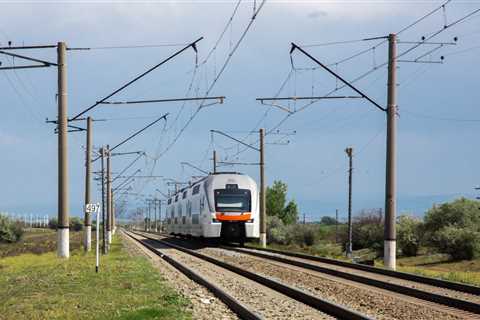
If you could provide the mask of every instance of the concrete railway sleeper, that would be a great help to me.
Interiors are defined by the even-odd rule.
[[[324,313],[339,319],[354,320],[361,320],[372,319],[372,318],[355,311],[327,300],[319,298],[300,290],[267,277],[265,277],[238,267],[211,257],[172,243],[167,241],[163,241],[158,239],[149,237],[144,234],[138,233],[140,235],[150,240],[161,243],[165,245],[211,263],[247,278],[296,300],[313,308]]]
[[[475,303],[429,292],[424,291],[409,287],[367,277],[355,274],[328,268],[294,260],[279,256],[266,254],[256,251],[246,250],[239,248],[225,247],[230,250],[263,258],[311,270],[341,278],[376,287],[405,295],[459,309],[477,314],[480,314],[480,304]]]
[[[476,295],[480,295],[480,287],[461,283],[443,280],[409,273],[390,270],[367,265],[358,264],[340,260],[322,257],[293,252],[287,252],[287,251],[264,248],[250,247],[246,247],[244,248],[273,253],[309,260],[316,261],[324,263],[368,272],[390,276],[395,278],[407,280],[447,289]]]
[[[267,276],[277,278],[274,268],[280,268],[279,272],[290,265],[293,269],[297,268],[300,272],[303,268],[307,274],[316,275],[318,277],[328,279],[335,282],[355,287],[359,289],[371,287],[371,293],[378,292],[374,289],[378,287],[314,270],[295,265],[290,263],[291,257],[287,262],[277,261],[273,261],[267,257],[251,255],[253,257],[248,259],[249,254],[245,253],[246,249],[238,248],[232,251],[230,247],[211,247],[195,242],[171,238],[168,237],[162,240],[172,242],[192,249],[199,250],[204,253],[220,259],[227,263],[233,264],[237,264],[244,269],[248,267],[257,273],[260,273]],[[380,288],[387,296],[390,291],[391,298],[395,299],[395,296],[403,302],[401,309],[405,308],[406,315],[413,310],[404,303],[409,301],[414,304],[422,305],[422,309],[418,315],[423,319],[428,319],[433,317],[427,315],[426,310],[430,308],[436,312],[444,312],[454,318],[456,317],[464,319],[478,319],[478,313],[467,311],[457,307],[419,298],[409,295],[391,290]],[[395,279],[390,279],[386,276],[371,274],[361,271],[357,272],[365,277],[374,277],[388,283],[391,281],[397,281],[397,285],[419,289],[424,292],[435,293],[452,299],[469,303],[478,304],[478,296],[455,291],[449,291],[445,289],[403,280]],[[306,282],[302,279],[291,275],[283,276],[289,273],[281,273],[277,276],[282,283],[288,283],[303,290],[307,290],[316,295],[318,291],[319,282],[316,282],[312,279]],[[322,292],[327,295],[326,299],[333,301],[342,305],[347,305],[355,310],[359,309],[371,315],[376,314],[366,310],[366,306],[380,302],[381,304],[381,294],[377,294],[375,298],[366,292],[366,294],[373,300],[363,301],[359,301],[352,305],[346,301],[344,297],[340,293],[340,300],[335,297],[329,297],[328,289]],[[397,311],[390,313],[393,309],[389,307],[391,301],[386,304],[382,304],[379,314],[382,319],[385,315],[386,311],[391,318],[401,317]],[[348,273],[355,272],[344,267],[333,267]],[[235,253],[236,255],[222,253],[222,251]],[[259,259],[260,265],[251,259]],[[337,290],[343,291],[340,285]],[[239,258],[244,254],[244,260]],[[323,267],[331,268],[329,265]],[[165,237],[165,235],[155,235]],[[259,270],[265,270],[265,273]],[[327,288],[331,286],[327,284]]]

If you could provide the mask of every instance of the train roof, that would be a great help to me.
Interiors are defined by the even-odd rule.
[[[170,197],[174,197],[177,195],[182,193],[186,190],[205,180],[210,176],[215,175],[222,175],[226,174],[237,175],[245,175],[245,174],[237,172],[230,172],[227,171],[223,172],[219,172],[211,173],[208,175],[196,181],[191,183],[190,185],[183,188],[179,190],[175,193],[170,196]]]

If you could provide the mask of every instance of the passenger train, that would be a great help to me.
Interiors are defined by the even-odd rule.
[[[204,178],[177,192],[167,200],[166,217],[166,232],[173,235],[220,239],[242,243],[247,239],[259,238],[259,195],[255,181],[251,177],[238,173],[227,172],[223,173],[213,173]]]

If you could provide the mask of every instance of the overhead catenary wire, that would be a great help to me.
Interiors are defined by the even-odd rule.
[[[177,56],[185,51],[192,46],[196,52],[196,44],[204,38],[202,37],[189,44],[180,50],[177,51],[159,63],[137,76],[136,77],[109,94],[100,100],[95,102],[94,104],[88,107],[84,110],[72,118],[71,120],[74,120],[78,118],[91,110],[99,105],[103,102],[120,92],[135,82],[139,80],[145,76],[161,66]]]
[[[145,156],[145,154],[146,153],[142,152],[132,161],[123,169],[121,171],[116,177],[112,179],[111,183],[112,183],[119,177],[123,174],[138,161],[141,157]]]
[[[122,145],[129,141],[138,135],[157,123],[161,120],[165,120],[166,121],[168,114],[169,113],[166,113],[144,127],[138,130],[117,144],[113,147],[109,149],[109,152],[111,152]],[[98,157],[91,161],[94,162],[100,158],[101,157]]]
[[[480,9],[477,9],[458,19],[447,25],[443,28],[435,32],[431,35],[422,40],[421,42],[412,46],[412,47],[397,55],[397,59],[398,58],[407,54],[417,48],[423,43],[433,38],[446,30],[451,27],[461,22],[479,12],[480,12]],[[274,126],[275,129],[285,122],[289,117],[296,113],[300,112],[304,110],[311,105],[319,101],[315,100],[286,115],[278,124]],[[397,34],[401,33],[407,30],[412,27],[416,24],[442,9],[442,6],[440,6],[423,16],[415,22],[397,32]],[[385,63],[380,64],[366,72],[358,76],[349,82],[354,83],[364,78],[375,71],[382,67],[387,65],[388,62],[383,62]],[[345,88],[345,84],[342,87],[336,88],[325,95],[327,96],[341,89]],[[442,5],[445,5],[452,0],[449,0]]]
[[[263,0],[259,6],[255,14],[254,14],[241,35],[229,53],[224,63],[220,69],[217,75],[212,82],[206,92],[204,96],[208,96],[215,86],[218,81],[225,70],[231,59],[238,48],[247,34],[254,22],[256,17],[263,7],[267,0]],[[173,140],[159,156],[159,158],[166,154],[177,141],[186,129],[201,110],[204,106],[202,101],[195,111],[190,117]]]
[[[132,49],[149,48],[170,47],[178,47],[188,45],[188,43],[167,43],[163,44],[154,44],[132,45],[128,45],[106,46],[99,46],[77,47],[68,47],[67,50],[73,51],[77,50],[79,51],[98,50],[119,49]]]
[[[231,49],[226,59],[210,85],[206,84],[207,85],[205,95],[206,97],[212,91],[221,76],[225,70],[231,59],[245,37],[253,23],[258,14],[261,10],[266,2],[266,0],[263,0],[254,13],[246,28],[244,30],[239,39]],[[158,159],[165,155],[175,144],[189,125],[198,114],[203,108],[209,106],[204,104],[203,100],[196,109],[190,116],[187,121],[177,133],[173,139],[166,147],[163,151],[153,158],[153,162],[151,172],[153,172],[157,163]],[[229,20],[225,29],[228,29],[228,24],[232,25],[231,24],[231,20]],[[175,124],[180,114],[179,113],[174,121]],[[198,67],[196,66],[194,74]],[[181,111],[182,111],[184,107],[183,105]],[[222,39],[224,37],[221,35]]]
[[[411,28],[440,10],[443,10],[444,6],[452,0],[448,0],[440,6],[432,10],[423,16],[407,26],[400,30],[397,34],[399,34]],[[367,49],[361,51],[349,57],[340,60],[335,63],[329,64],[329,66],[345,62],[361,55],[370,51],[375,51],[375,48],[387,42],[387,40],[384,40],[373,46]],[[299,112],[305,109],[309,106],[319,101],[311,101],[311,102],[293,112],[288,114],[269,130],[268,129],[267,134],[273,129],[273,130],[277,129],[295,113]],[[387,65],[384,63],[378,65],[374,61],[374,67],[366,72],[358,76],[350,82],[354,83],[364,78],[375,71]],[[454,25],[459,23],[469,17],[476,12],[473,12],[462,18],[454,22],[447,26],[447,28]],[[326,95],[328,95],[339,90],[344,88],[345,86],[333,90]],[[291,63],[292,69],[296,68],[295,67],[292,60]],[[442,32],[443,30],[433,36],[428,39],[430,39]],[[237,151],[237,156],[239,153]]]

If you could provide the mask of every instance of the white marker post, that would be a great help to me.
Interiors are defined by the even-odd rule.
[[[100,243],[99,234],[99,228],[100,228],[99,224],[99,220],[100,204],[98,203],[94,204],[90,203],[86,205],[86,212],[90,214],[91,213],[96,213],[96,261],[95,272],[98,273],[99,267],[99,241]]]

